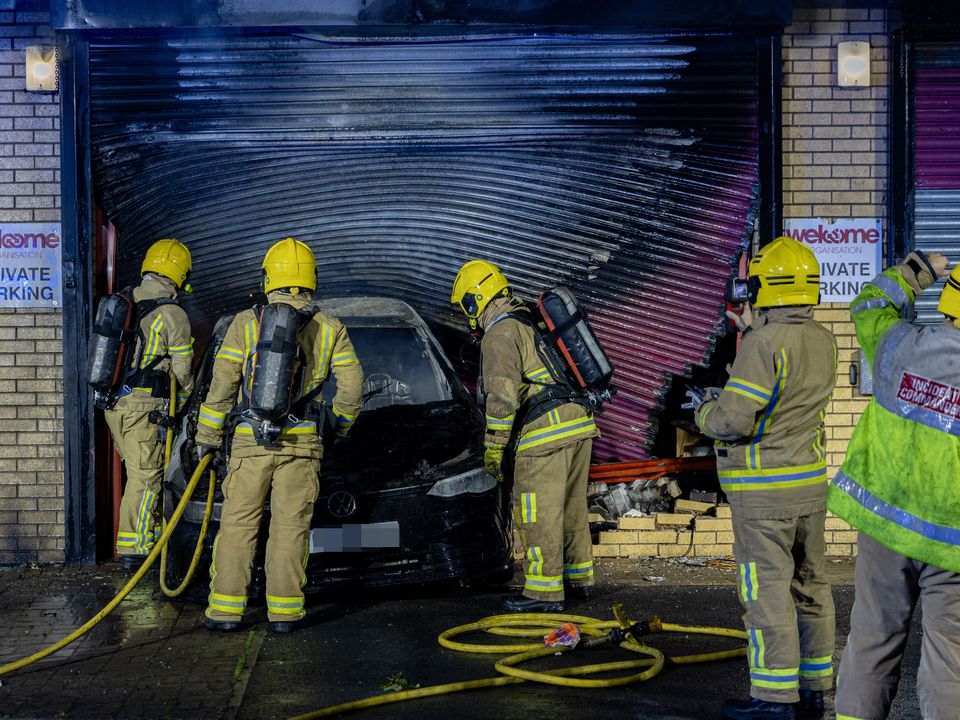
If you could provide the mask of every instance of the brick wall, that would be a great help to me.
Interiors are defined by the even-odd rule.
[[[886,238],[886,218],[889,63],[885,10],[878,9],[796,9],[793,22],[783,36],[783,204],[785,217],[862,218],[881,217]],[[856,362],[857,343],[847,304],[826,304],[819,309],[816,317],[836,334],[839,350],[837,386],[826,417],[827,431],[828,472],[832,476],[842,463],[849,438],[868,400],[848,383],[849,364]],[[837,86],[837,43],[856,40],[871,42],[871,86],[867,88],[841,88]],[[856,553],[856,534],[841,520],[829,517],[827,528],[828,555],[847,555]]]
[[[64,557],[64,496],[62,350],[61,312],[57,310],[0,308],[0,437],[0,564],[62,561]],[[44,4],[19,0],[0,0],[0,223],[60,222],[59,95],[43,95],[24,92],[24,47],[34,44],[53,44],[48,12],[34,10]]]

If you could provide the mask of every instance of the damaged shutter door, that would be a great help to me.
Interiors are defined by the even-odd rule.
[[[460,264],[471,257],[495,260],[528,298],[557,282],[569,285],[581,300],[616,367],[617,399],[602,416],[598,458],[648,458],[669,378],[707,361],[721,324],[724,285],[752,232],[758,196],[757,43],[752,36],[581,35],[467,36],[392,39],[305,34],[96,41],[91,46],[93,154],[97,195],[121,235],[121,280],[136,278],[140,253],[157,237],[177,236],[193,251],[195,294],[187,308],[202,331],[218,313],[249,305],[264,250],[277,239],[293,234],[317,252],[321,294],[384,294],[405,299],[434,324],[462,331],[462,320],[449,306],[449,287]]]

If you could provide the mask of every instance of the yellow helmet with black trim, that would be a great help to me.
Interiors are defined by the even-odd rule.
[[[511,291],[509,282],[500,270],[494,264],[480,260],[472,260],[463,265],[457,275],[452,288],[451,303],[459,306],[466,316],[471,329],[476,329],[479,318],[491,300],[496,297],[509,295]]]
[[[179,288],[183,287],[192,269],[192,260],[190,252],[187,247],[176,239],[162,239],[153,243],[148,249],[144,257],[141,268],[141,276],[149,272],[161,275],[169,279]]]
[[[749,277],[750,300],[753,306],[758,308],[786,306],[818,305],[820,296],[820,268],[814,253],[802,243],[789,237],[781,236],[765,246],[751,259],[748,269]]]
[[[952,319],[956,319],[960,318],[960,264],[957,264],[951,272],[944,287],[941,292],[938,304],[938,311]]]
[[[305,244],[291,237],[287,237],[273,245],[266,253],[262,264],[263,276],[263,289],[265,293],[288,288],[295,293],[302,289],[316,290],[317,284],[316,263],[313,251]]]

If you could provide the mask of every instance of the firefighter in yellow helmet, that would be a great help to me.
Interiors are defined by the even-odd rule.
[[[160,506],[159,499],[162,478],[163,444],[159,426],[149,420],[152,411],[165,413],[169,406],[169,372],[174,372],[178,386],[178,398],[180,406],[193,389],[192,361],[193,353],[190,322],[185,312],[175,301],[179,291],[191,292],[187,281],[192,268],[191,255],[186,246],[174,239],[160,239],[147,250],[141,266],[142,282],[132,292],[140,316],[133,364],[112,408],[105,411],[105,417],[117,449],[125,465],[127,479],[120,505],[117,551],[126,570],[137,569],[159,535]]]
[[[804,712],[823,713],[823,691],[832,686],[835,619],[831,590],[824,573],[824,534],[827,485],[823,419],[836,380],[837,348],[833,335],[812,317],[819,300],[819,266],[814,255],[803,243],[781,236],[761,249],[750,261],[748,285],[756,318],[746,309],[742,343],[726,383],[717,396],[694,400],[696,422],[704,434],[714,439],[719,479],[732,508],[735,553],[740,575],[739,592],[749,639],[748,658],[752,697],[723,703],[722,718],[794,718],[797,703]]]
[[[947,275],[948,259],[937,252],[913,251],[901,264],[887,269],[865,285],[849,307],[860,345],[873,370],[873,395],[850,440],[846,456],[829,489],[828,508],[859,531],[855,583],[855,602],[837,679],[836,716],[840,720],[887,718],[900,680],[901,663],[917,604],[922,605],[922,639],[917,673],[918,715],[926,720],[945,720],[960,717],[960,419],[960,267],[954,267],[941,291],[938,308],[946,320],[939,325],[925,326],[903,321],[902,313],[913,305],[917,295]]]
[[[343,324],[310,304],[317,285],[315,259],[308,245],[288,237],[269,248],[263,262],[263,289],[270,305],[283,303],[296,309],[297,325],[291,332],[296,342],[287,344],[294,380],[289,392],[290,409],[276,425],[273,437],[265,429],[271,425],[251,412],[255,381],[268,383],[264,387],[278,387],[277,378],[269,377],[270,366],[258,363],[270,338],[260,338],[260,324],[267,315],[267,308],[253,308],[239,313],[233,320],[216,355],[210,388],[200,410],[196,440],[200,454],[220,448],[232,410],[238,413],[229,456],[229,473],[224,481],[221,523],[214,545],[206,623],[210,630],[232,631],[241,627],[265,498],[270,494],[270,524],[266,550],[266,598],[268,617],[274,632],[291,632],[305,615],[304,588],[311,518],[318,493],[322,453],[320,390],[332,371],[338,388],[332,404],[337,436],[346,436],[361,408],[363,372]]]
[[[484,330],[481,346],[481,379],[485,397],[486,432],[484,466],[497,480],[504,480],[503,462],[506,455],[513,465],[514,516],[525,549],[525,585],[521,596],[504,599],[503,608],[506,612],[562,611],[566,589],[574,597],[586,598],[594,581],[591,541],[587,517],[586,488],[593,437],[600,435],[589,412],[576,403],[566,403],[536,417],[528,413],[528,399],[553,383],[538,351],[527,307],[512,295],[510,283],[495,265],[477,259],[462,266],[454,282],[450,301],[466,314],[470,328]]]

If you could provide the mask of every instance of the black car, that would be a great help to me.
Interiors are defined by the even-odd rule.
[[[347,438],[325,443],[319,495],[312,523],[305,593],[337,588],[351,589],[454,579],[506,580],[512,572],[512,535],[507,492],[483,468],[483,420],[472,397],[463,386],[439,344],[419,315],[407,303],[387,298],[362,297],[324,300],[320,308],[345,323],[365,373],[363,408]],[[165,477],[165,514],[169,518],[180,499],[196,463],[193,440],[199,408],[210,382],[214,356],[233,317],[221,317],[199,367],[196,390],[186,408],[172,462]],[[181,576],[190,561],[198,537],[206,500],[206,484],[202,480],[170,541],[168,568],[171,582]],[[220,488],[199,571],[189,594],[196,599],[206,598],[210,549],[220,523]],[[264,548],[269,526],[269,499],[260,533],[251,597],[262,594]],[[324,386],[323,398],[328,405],[336,391],[335,377]],[[217,463],[218,487],[224,478],[225,465]]]

